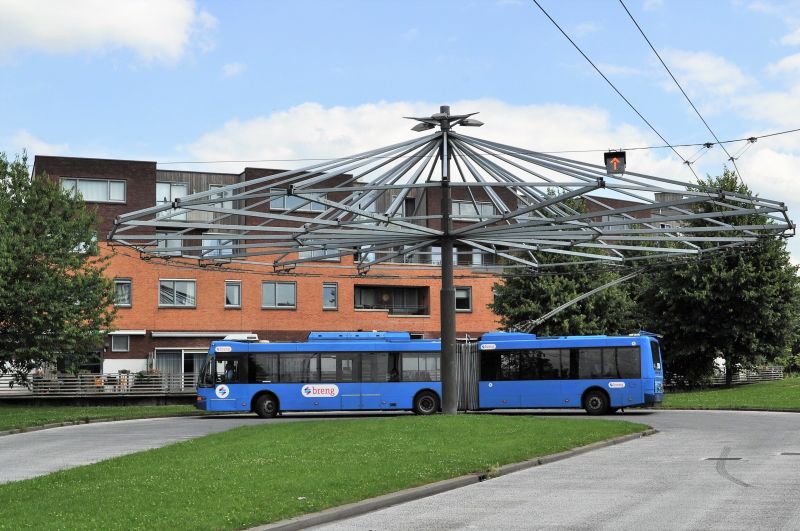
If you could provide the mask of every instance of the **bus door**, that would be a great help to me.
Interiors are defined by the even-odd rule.
[[[231,410],[236,409],[235,404],[245,401],[249,404],[249,398],[243,394],[245,390],[246,386],[236,384],[247,383],[247,368],[244,362],[247,355],[242,353],[217,353],[212,371],[214,382],[214,395],[208,400],[229,404]]]
[[[400,386],[394,383],[399,380],[399,353],[378,352],[380,353],[364,353],[361,358],[361,408],[373,410],[382,409],[393,409],[398,407]]]
[[[569,349],[531,349],[520,351],[520,377],[522,385],[521,390],[521,407],[543,408],[554,407],[563,407],[569,404],[564,401],[561,378],[562,374],[562,363],[569,363]]]
[[[480,408],[486,409],[520,407],[522,390],[525,384],[519,380],[520,374],[520,360],[521,350],[480,350],[479,404]]]
[[[338,400],[330,401],[326,409],[354,410],[361,409],[361,385],[359,381],[358,368],[359,354],[350,352],[328,352],[320,354],[321,384],[329,386],[335,386],[338,393]]]

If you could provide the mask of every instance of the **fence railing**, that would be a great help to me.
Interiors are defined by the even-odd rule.
[[[755,369],[742,370],[734,373],[732,383],[735,385],[780,380],[784,379],[784,368],[781,366],[767,366],[765,367],[759,367]],[[726,385],[725,373],[714,375],[711,380],[711,385]]]
[[[195,394],[197,375],[190,373],[157,373],[112,373],[110,374],[57,374],[45,377],[33,376],[29,378],[28,387],[17,385],[9,387],[10,377],[0,378],[0,396],[46,396],[55,397],[139,394],[137,395],[170,394]]]

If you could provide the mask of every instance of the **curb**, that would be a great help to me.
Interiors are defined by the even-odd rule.
[[[738,412],[770,412],[793,413],[800,413],[800,409],[787,409],[765,408],[705,408],[699,407],[691,408],[693,407],[666,408],[661,407],[657,408],[652,408],[653,411],[715,411]]]
[[[658,430],[651,428],[644,431],[590,444],[570,450],[506,465],[491,473],[475,473],[416,487],[345,505],[261,526],[250,528],[250,531],[293,531],[350,518],[395,505],[424,498],[530,468],[566,459],[595,450],[656,434]]]

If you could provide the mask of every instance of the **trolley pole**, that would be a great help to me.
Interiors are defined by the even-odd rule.
[[[442,143],[441,158],[442,168],[441,191],[442,195],[441,200],[442,229],[443,235],[441,239],[441,272],[442,282],[440,294],[441,359],[442,407],[442,414],[456,414],[458,405],[458,391],[456,353],[456,326],[454,272],[454,249],[452,233],[452,199],[450,183],[450,157],[448,141],[449,121],[449,106],[440,106],[440,113],[448,115],[442,122]]]

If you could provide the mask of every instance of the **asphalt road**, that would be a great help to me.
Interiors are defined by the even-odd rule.
[[[566,530],[597,529],[703,529],[738,530],[771,529],[799,530],[800,523],[800,414],[751,412],[634,411],[612,417],[646,423],[661,431],[656,435],[601,449],[560,461],[318,528],[328,530],[562,529]]]

